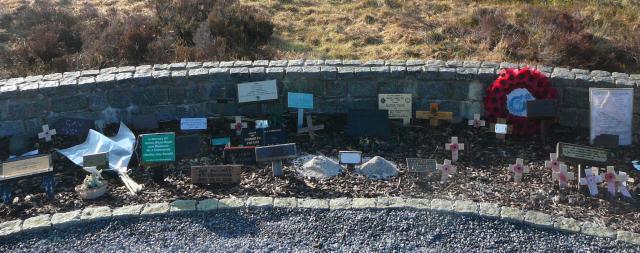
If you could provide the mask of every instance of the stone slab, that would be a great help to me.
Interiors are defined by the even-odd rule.
[[[196,209],[199,211],[212,211],[217,209],[218,207],[218,202],[220,202],[216,199],[206,199],[198,202]]]
[[[18,219],[19,220],[13,220],[0,223],[0,236],[4,236],[20,232],[22,228],[22,220]]]
[[[43,229],[50,228],[51,226],[50,217],[52,216],[49,214],[43,214],[45,215],[41,215],[29,218],[25,220],[24,221],[22,225],[22,230],[25,231],[30,231]]]
[[[241,208],[245,207],[245,200],[242,198],[225,198],[218,201],[218,209],[230,209]]]
[[[407,198],[406,200],[405,198],[405,203],[406,207],[418,209],[430,209],[431,207],[431,201],[430,199],[412,198]]]
[[[163,202],[161,203],[154,203],[146,204],[142,210],[140,214],[141,215],[156,215],[165,214],[169,212],[170,206],[168,202]]]
[[[352,198],[336,198],[334,199],[330,199],[329,202],[329,206],[331,210],[344,209],[350,209],[352,205]]]
[[[617,231],[617,240],[633,244],[638,245],[640,245],[640,234],[627,231]]]
[[[376,208],[376,200],[372,198],[353,198],[352,201],[351,206],[352,204],[352,209],[361,209],[372,208]]]
[[[599,225],[595,223],[591,222],[584,222],[582,225],[581,232],[584,234],[601,237],[616,238],[617,235],[616,231],[613,230],[605,226]]]
[[[514,222],[521,223],[524,221],[524,213],[521,209],[509,207],[502,207],[501,209],[501,213],[500,215],[501,219]]]
[[[431,202],[431,209],[439,211],[449,212],[453,211],[453,202],[449,200],[441,199],[433,199]]]
[[[551,215],[536,211],[527,211],[524,218],[524,222],[533,226],[544,228],[553,228],[553,220]]]
[[[140,204],[136,205],[132,205],[124,206],[113,209],[112,214],[113,217],[132,217],[139,216],[144,206],[143,204]]]
[[[83,210],[80,219],[83,220],[94,220],[107,219],[111,218],[112,213],[110,207],[106,206],[101,206],[99,207],[88,207]]]
[[[454,202],[453,209],[455,212],[463,214],[472,214],[477,215],[478,213],[478,203],[472,202],[474,201],[468,201],[458,200]]]
[[[247,207],[267,208],[273,207],[274,199],[271,197],[248,197],[246,203]]]
[[[197,201],[195,200],[175,200],[170,204],[170,208],[169,212],[172,213],[191,212],[196,211],[196,207]]]
[[[478,213],[481,216],[492,218],[499,218],[500,216],[501,207],[497,204],[493,203],[479,203]]]
[[[380,197],[376,199],[376,207],[379,208],[401,208],[406,206],[406,202],[404,198],[398,197]]]
[[[58,229],[63,228],[65,228],[78,223],[80,222],[81,212],[82,214],[81,210],[75,210],[75,211],[59,213],[53,214],[51,217],[51,223],[53,227]]]
[[[322,209],[329,209],[329,200],[325,199],[302,198],[301,198],[299,198],[298,201],[298,208],[303,208]]]
[[[273,206],[275,207],[282,208],[296,208],[297,206],[297,199],[293,197],[285,197],[283,198],[274,198]]]
[[[582,223],[574,219],[558,216],[559,217],[555,217],[554,226],[554,228],[560,230],[568,232],[577,233],[581,232]]]

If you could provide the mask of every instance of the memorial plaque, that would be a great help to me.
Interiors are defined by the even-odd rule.
[[[272,146],[256,147],[255,151],[256,155],[256,161],[260,162],[282,160],[290,158],[294,158],[297,154],[296,149],[296,143],[290,143],[288,144],[274,145]]]
[[[176,158],[175,145],[175,133],[160,133],[148,134],[140,135],[142,163],[153,163],[174,162]]]
[[[243,145],[248,146],[258,146],[262,145],[262,135],[260,134],[256,131],[252,131],[250,132],[243,132]]]
[[[574,162],[580,164],[606,164],[608,160],[608,151],[605,149],[566,143],[559,142],[557,145],[558,160],[565,162]]]
[[[619,136],[615,135],[607,134],[601,134],[597,136],[596,136],[594,140],[593,139],[594,145],[594,146],[612,149],[617,148],[619,144]]]
[[[213,138],[211,141],[211,145],[214,146],[225,146],[230,144],[231,142],[230,137],[221,137],[219,138]]]
[[[95,128],[94,120],[81,119],[71,118],[64,118],[57,121],[54,125],[54,129],[56,129],[56,133],[60,135],[73,136],[85,136],[88,134],[89,130]]]
[[[205,118],[183,118],[182,117],[180,126],[181,130],[191,131],[196,130],[203,130],[207,129],[207,119]]]
[[[236,184],[240,183],[241,175],[241,165],[210,165],[206,166],[191,166],[191,179],[193,184]]]
[[[313,94],[288,92],[288,107],[290,108],[309,109],[313,109]]]
[[[619,144],[623,146],[631,145],[632,141],[632,124],[634,103],[633,102],[634,92],[633,88],[589,88],[590,98],[590,140],[592,145],[597,136],[603,134],[619,135]]]
[[[364,137],[374,137],[386,139],[390,137],[390,129],[388,111],[384,110],[349,110],[347,122],[347,135],[353,138]]]
[[[508,125],[506,124],[495,124],[495,127],[494,132],[497,134],[508,134]]]
[[[339,151],[339,158],[340,164],[352,164],[356,165],[362,163],[362,152],[358,151]]]
[[[0,174],[0,181],[24,177],[34,175],[51,172],[53,171],[53,167],[51,161],[51,155],[36,155],[38,156],[23,157],[15,159],[2,163]]]
[[[106,170],[109,168],[108,161],[108,153],[104,152],[105,153],[99,153],[83,156],[83,166],[86,167],[95,167],[99,170]]]
[[[426,173],[433,172],[437,170],[437,163],[435,159],[412,158],[411,158],[407,158],[406,160],[407,164],[407,172],[410,173]]]
[[[256,164],[255,150],[255,146],[249,146],[245,147],[226,147],[223,152],[223,157],[226,164],[233,164],[252,165]]]
[[[557,117],[558,110],[557,109],[557,100],[551,99],[543,99],[539,100],[535,100],[527,101],[527,105],[526,116],[530,118],[553,118]]]
[[[390,119],[403,119],[409,121],[412,117],[412,94],[378,94],[378,109],[388,111],[388,115]]]
[[[176,137],[175,142],[175,152],[178,159],[186,157],[199,155],[201,153],[202,143],[203,142],[202,137],[198,134],[194,134],[192,135],[180,136]]]
[[[278,144],[282,144],[286,143],[286,134],[284,130],[280,129],[273,129],[269,130],[265,130],[263,131],[262,144],[264,146],[274,145]]]
[[[238,84],[238,103],[255,102],[271,100],[277,100],[278,98],[277,85],[276,80],[270,80],[266,81],[253,82],[241,83]]]
[[[132,119],[132,122],[133,128],[140,130],[154,130],[159,128],[158,121],[155,115],[156,114],[142,114],[140,115],[134,115]]]

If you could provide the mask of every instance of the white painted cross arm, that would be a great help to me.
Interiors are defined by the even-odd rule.
[[[441,183],[445,183],[448,180],[449,176],[456,172],[456,167],[453,165],[452,165],[450,160],[446,159],[445,159],[443,164],[437,164],[437,170],[440,170],[441,172]]]
[[[458,143],[458,137],[451,137],[451,143],[447,143],[445,144],[445,148],[446,150],[450,150],[452,154],[452,162],[457,162],[458,158],[459,150],[464,150],[464,143]]]
[[[598,193],[598,183],[600,183],[604,180],[601,176],[597,175],[598,168],[594,167],[593,167],[589,169],[585,169],[585,177],[580,179],[580,185],[586,185],[589,189],[591,197],[592,196],[596,196]],[[596,171],[595,173],[593,172]]]
[[[572,172],[568,172],[567,166],[564,164],[560,164],[560,168],[558,172],[553,172],[553,178],[558,180],[559,185],[560,189],[562,189],[566,188],[569,182],[575,179],[574,173]]]
[[[475,128],[484,127],[486,124],[485,120],[481,120],[480,115],[481,114],[474,114],[474,119],[470,120],[468,120],[468,125],[475,127]]]
[[[242,122],[241,120],[241,116],[235,116],[235,123],[230,124],[230,129],[236,131],[236,135],[238,135],[238,136],[242,134],[242,129],[247,128],[248,126],[246,122]]]
[[[632,197],[627,187],[627,181],[629,180],[629,176],[624,172],[618,172],[618,188],[620,193],[624,196],[630,198]]]
[[[38,137],[39,139],[43,139],[47,142],[49,142],[52,140],[52,136],[53,136],[57,134],[56,129],[49,129],[49,126],[45,124],[45,125],[42,126],[43,132],[38,133]]]
[[[514,173],[513,176],[515,182],[520,182],[523,176],[523,174],[528,173],[529,173],[529,167],[525,165],[524,166],[523,159],[519,158],[517,158],[516,163],[511,165],[510,166],[510,170]]]
[[[615,196],[617,191],[616,190],[617,178],[617,174],[615,171],[615,167],[613,166],[607,166],[607,170],[604,175],[604,180],[607,184],[607,189],[609,193],[613,196]]]
[[[549,161],[545,161],[545,168],[551,169],[552,171],[552,179],[555,180],[557,179],[556,175],[557,176],[560,170],[561,162],[560,163],[557,159],[557,154],[555,153],[551,153],[550,155],[550,159]]]

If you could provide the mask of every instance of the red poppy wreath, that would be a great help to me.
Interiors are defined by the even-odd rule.
[[[541,99],[553,99],[557,98],[557,92],[555,88],[551,87],[549,79],[538,70],[534,68],[525,67],[520,69],[504,69],[499,72],[499,76],[486,91],[486,96],[484,100],[485,117],[491,122],[496,122],[497,118],[506,118],[508,123],[513,126],[513,134],[518,134],[522,135],[535,133],[540,130],[540,122],[536,119],[527,118],[526,109],[527,101]]]

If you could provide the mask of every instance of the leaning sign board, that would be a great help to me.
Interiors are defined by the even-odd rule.
[[[191,166],[191,179],[193,184],[215,184],[232,183],[236,184],[240,182],[241,166],[239,165],[209,165],[205,166]]]
[[[51,162],[51,155],[38,155],[34,156],[21,158],[14,160],[8,161],[3,163],[0,173],[0,181],[40,174],[45,173],[52,172],[53,168]]]
[[[253,82],[242,83],[238,84],[238,103],[255,102],[271,100],[277,100],[278,96],[276,80],[269,80],[265,81]]]
[[[574,162],[580,164],[591,164],[606,165],[608,158],[608,150],[600,148],[596,148],[588,146],[579,145],[559,142],[557,145],[558,160],[565,162]]]
[[[297,153],[296,150],[296,143],[291,143],[287,144],[276,145],[270,146],[256,147],[255,151],[256,155],[256,159],[258,162],[271,161],[282,160],[295,157]]]
[[[415,173],[422,174],[436,171],[437,167],[436,160],[434,159],[412,158],[408,158],[406,159],[407,165],[407,172],[411,173]]]
[[[589,88],[590,112],[590,137],[591,145],[598,135],[605,134],[619,135],[619,145],[631,145],[632,139],[633,100],[634,94],[633,88]]]
[[[171,162],[175,161],[176,157],[175,146],[175,133],[171,132],[169,133],[160,133],[148,134],[140,135],[141,150],[142,156],[142,162],[146,164],[151,163],[158,163]]]

